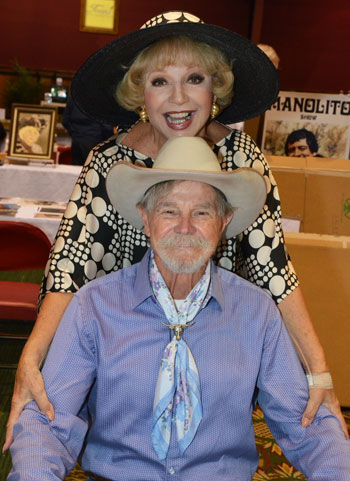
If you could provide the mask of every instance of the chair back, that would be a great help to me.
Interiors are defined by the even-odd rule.
[[[9,221],[0,221],[0,271],[28,270],[39,269],[45,268],[51,247],[50,241],[44,232],[38,227],[28,223]]]

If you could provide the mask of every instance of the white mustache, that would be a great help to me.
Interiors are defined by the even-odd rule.
[[[164,248],[183,247],[202,248],[206,248],[210,245],[206,240],[193,235],[172,234],[174,235],[161,239],[158,243],[159,247]]]

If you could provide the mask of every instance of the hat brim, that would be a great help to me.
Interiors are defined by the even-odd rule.
[[[179,180],[203,182],[217,188],[223,193],[231,206],[235,208],[233,217],[225,231],[226,238],[234,237],[243,231],[255,221],[264,205],[266,198],[266,184],[262,175],[253,169],[243,167],[233,171],[216,173],[212,172],[176,171],[161,169],[152,169],[136,166],[128,162],[117,162],[110,170],[106,179],[106,190],[112,204],[121,216],[140,231],[143,226],[142,220],[137,210],[136,205],[142,198],[145,192],[154,185],[169,180]]]
[[[196,41],[207,43],[223,52],[232,64],[234,76],[234,94],[232,103],[222,111],[217,118],[220,122],[228,124],[242,121],[258,116],[269,108],[273,104],[277,97],[279,89],[279,79],[277,71],[271,62],[261,49],[244,37],[225,28],[209,24],[188,22],[190,23],[172,23],[141,29],[114,40],[99,50],[89,58],[78,71],[73,79],[71,91],[73,99],[81,110],[90,117],[103,123],[126,127],[132,125],[138,118],[137,114],[126,110],[119,105],[115,98],[116,87],[125,74],[126,69],[143,49],[155,42],[166,37],[185,35]]]

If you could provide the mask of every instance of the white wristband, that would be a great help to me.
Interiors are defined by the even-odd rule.
[[[332,377],[331,376],[330,372],[323,372],[325,373],[320,373],[308,374],[306,375],[309,387],[310,388],[312,388],[333,389]]]

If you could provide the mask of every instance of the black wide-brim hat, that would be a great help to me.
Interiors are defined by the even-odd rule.
[[[115,95],[117,86],[124,76],[126,72],[125,66],[129,66],[138,54],[144,49],[155,42],[168,37],[181,36],[186,36],[196,41],[202,42],[216,48],[224,53],[228,61],[232,63],[232,68],[234,76],[234,94],[231,104],[221,111],[216,120],[223,123],[230,124],[256,117],[266,111],[276,100],[279,90],[279,79],[277,71],[269,59],[262,50],[246,38],[225,28],[214,25],[203,23],[198,17],[182,12],[169,12],[157,16],[146,23],[141,29],[128,34],[113,41],[100,49],[87,60],[78,71],[73,79],[71,93],[74,101],[83,112],[92,118],[101,122],[113,125],[126,127],[132,125],[138,118],[138,113],[126,110],[117,103]]]

